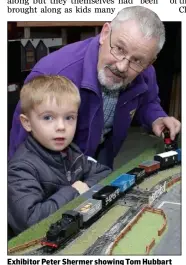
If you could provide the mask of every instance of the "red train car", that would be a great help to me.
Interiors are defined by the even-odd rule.
[[[152,174],[157,172],[160,168],[160,162],[153,160],[149,160],[144,162],[143,161],[140,165],[139,163],[139,167],[145,169],[146,175],[148,176]]]

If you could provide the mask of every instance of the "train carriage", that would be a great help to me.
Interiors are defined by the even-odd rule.
[[[175,151],[169,151],[167,152],[162,153],[158,154],[157,153],[154,157],[154,161],[155,160],[160,162],[160,168],[163,169],[168,168],[172,166],[173,166],[178,163],[178,153]]]

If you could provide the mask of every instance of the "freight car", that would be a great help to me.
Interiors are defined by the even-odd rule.
[[[140,165],[139,163],[139,167],[145,169],[146,176],[148,176],[157,172],[158,172],[158,171],[160,168],[160,162],[158,161],[153,160],[149,160],[144,162],[143,161]]]
[[[109,186],[106,186],[101,189],[97,192],[93,194],[92,198],[97,200],[101,200],[102,202],[102,207],[104,207],[104,208],[109,206],[113,203],[118,199],[120,195],[120,191],[119,187],[111,186],[107,185]]]
[[[113,181],[112,181],[110,185],[112,186],[119,187],[120,193],[123,193],[127,191],[133,186],[135,185],[135,175],[127,174],[123,174],[117,178]]]
[[[91,198],[89,199],[88,200],[84,202],[76,208],[73,210],[79,212],[79,213],[82,217],[83,221],[83,224],[90,220],[90,219],[102,210],[102,202],[103,201],[99,200],[92,199]]]

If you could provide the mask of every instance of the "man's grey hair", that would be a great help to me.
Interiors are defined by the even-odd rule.
[[[159,40],[157,49],[157,53],[159,53],[163,46],[165,41],[165,30],[164,25],[156,13],[149,9],[145,7],[141,6],[134,6],[130,7],[127,7],[122,9],[112,21],[111,24],[111,28],[121,25],[119,24],[125,21],[132,20],[136,21],[139,26],[141,31],[144,35],[144,37],[151,39],[151,38],[155,38]]]

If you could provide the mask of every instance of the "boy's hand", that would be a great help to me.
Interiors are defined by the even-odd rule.
[[[81,181],[77,181],[73,183],[72,186],[74,188],[81,194],[89,190],[89,188],[87,184]]]

